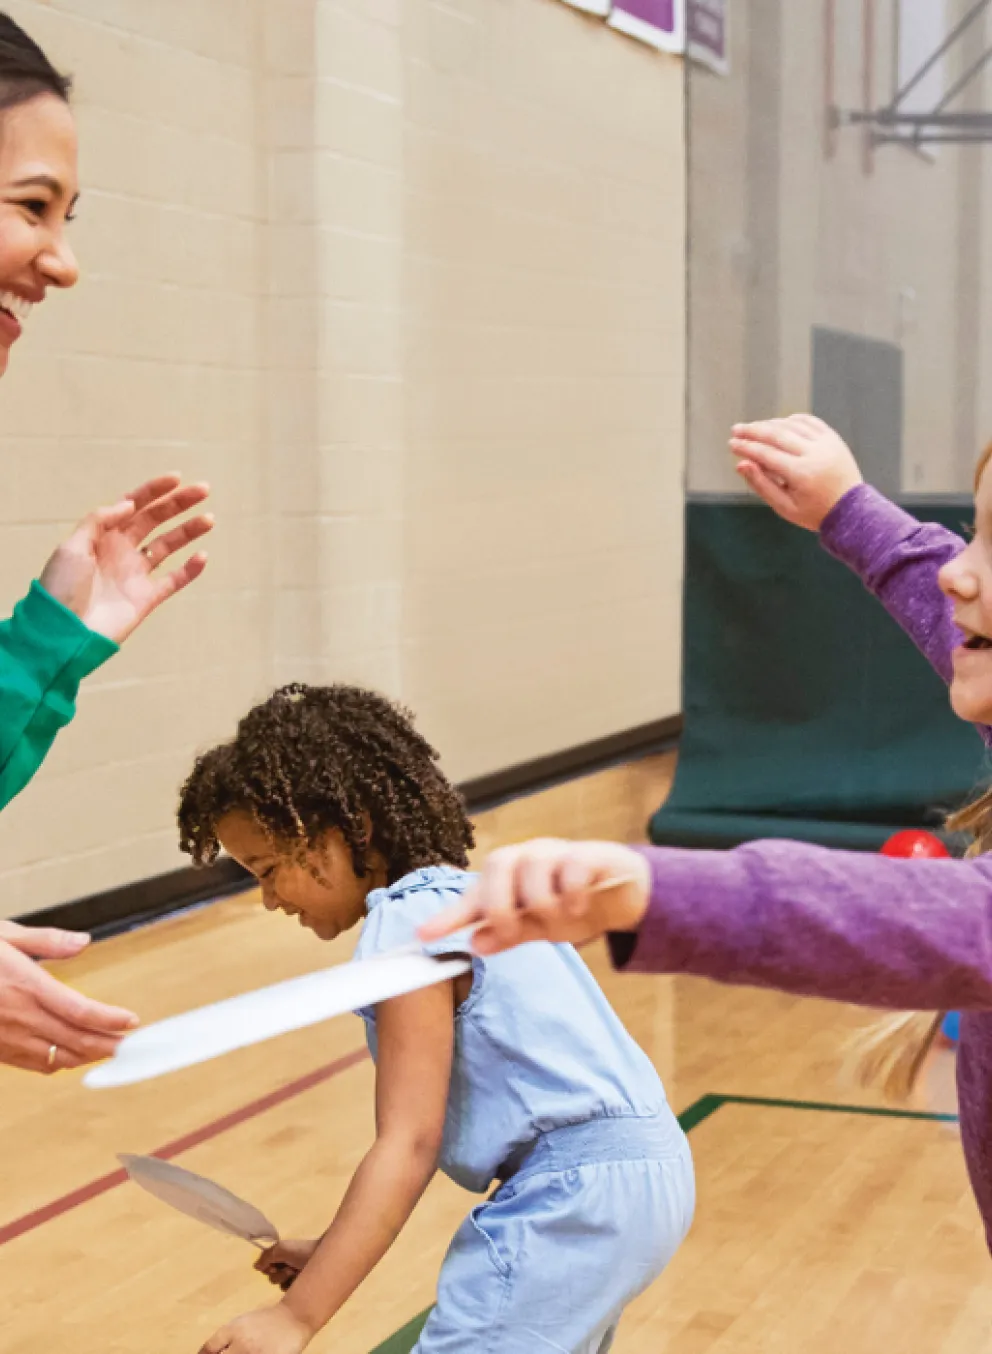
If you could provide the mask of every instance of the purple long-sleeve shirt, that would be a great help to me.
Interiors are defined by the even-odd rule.
[[[961,1132],[970,1177],[992,1251],[992,856],[968,860],[898,860],[870,854],[835,851],[791,841],[761,841],[723,852],[643,847],[652,869],[652,902],[636,937],[611,937],[614,962],[629,971],[697,974],[718,980],[893,1009],[962,1011],[957,1069]],[[820,537],[825,548],[852,568],[904,629],[945,680],[950,678],[952,649],[961,639],[937,582],[938,569],[964,547],[959,537],[936,525],[923,525],[866,485],[849,492],[826,518]],[[992,729],[978,728],[987,744],[992,743]]]

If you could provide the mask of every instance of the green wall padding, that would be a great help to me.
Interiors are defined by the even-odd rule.
[[[958,804],[989,774],[983,747],[974,730],[953,717],[944,685],[904,634],[847,569],[824,552],[814,535],[785,524],[759,503],[729,500],[689,502],[687,515],[683,690],[684,729],[673,794],[650,822],[654,842],[705,847],[728,846],[758,836],[784,836],[858,849],[876,849],[894,830],[910,826],[938,827],[947,809]],[[960,530],[971,515],[970,504],[946,500],[913,504],[915,515]]]

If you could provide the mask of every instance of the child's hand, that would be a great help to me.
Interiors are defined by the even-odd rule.
[[[286,1292],[312,1256],[318,1245],[317,1240],[290,1240],[279,1242],[262,1253],[256,1261],[254,1268],[268,1277],[270,1281]]]
[[[302,1354],[315,1334],[283,1304],[274,1307],[258,1310],[242,1316],[223,1328],[202,1345],[199,1354]]]
[[[729,448],[738,459],[737,471],[752,489],[784,520],[817,532],[828,513],[849,490],[862,482],[862,476],[852,452],[836,432],[821,420],[811,415],[797,414],[790,417],[734,426]]]
[[[418,931],[421,941],[431,942],[478,922],[471,945],[476,952],[485,956],[534,940],[581,943],[610,931],[636,930],[646,910],[650,889],[650,870],[645,857],[627,847],[613,843],[539,840],[494,851],[483,864],[476,884],[457,905],[435,916]],[[593,893],[589,888],[620,878],[631,881]]]

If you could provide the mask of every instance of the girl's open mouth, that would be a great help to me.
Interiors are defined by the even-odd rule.
[[[0,290],[0,310],[20,325],[27,319],[33,308],[33,303],[9,290]]]

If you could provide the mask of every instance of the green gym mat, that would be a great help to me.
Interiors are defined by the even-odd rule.
[[[755,501],[701,499],[687,504],[683,693],[684,729],[673,793],[651,820],[650,836],[658,844],[724,848],[757,837],[792,837],[831,846],[875,851],[897,829],[916,826],[939,831],[947,810],[960,804],[988,775],[985,752],[974,731],[951,714],[944,685],[909,640],[849,570],[824,552],[813,534],[790,526]],[[970,502],[945,499],[913,503],[914,515],[962,531],[971,515]]]

